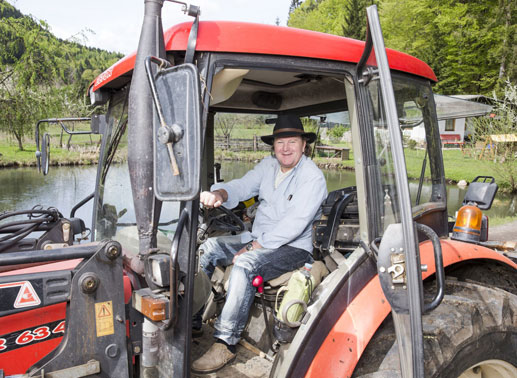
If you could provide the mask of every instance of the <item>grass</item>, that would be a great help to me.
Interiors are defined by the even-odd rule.
[[[489,220],[489,226],[492,227],[501,225],[517,221],[517,217],[515,216],[506,216],[504,217],[490,217]]]
[[[59,133],[51,134],[50,165],[82,165],[96,164],[98,160],[98,153],[100,136],[93,134],[90,142],[90,135],[74,135],[71,142],[70,149],[65,148],[69,137],[65,134],[63,137],[63,147],[59,146],[60,138]],[[34,140],[25,139],[23,145],[25,150],[19,150],[17,142],[8,138],[4,135],[0,135],[0,167],[32,166],[36,166],[36,145]]]

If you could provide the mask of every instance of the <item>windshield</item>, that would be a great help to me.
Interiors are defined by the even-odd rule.
[[[128,90],[123,90],[112,99],[107,116],[108,124],[105,136],[105,148],[100,167],[99,189],[95,218],[95,240],[100,240],[108,238],[112,238],[122,243],[125,248],[138,248],[138,238],[128,165],[127,120]],[[175,202],[165,202],[162,207],[159,228],[162,235],[168,235],[174,232],[179,212],[179,205]]]

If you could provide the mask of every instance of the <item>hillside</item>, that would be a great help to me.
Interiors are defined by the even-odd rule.
[[[19,149],[23,149],[24,136],[33,134],[33,126],[38,119],[53,117],[87,116],[94,110],[89,108],[89,101],[86,96],[89,83],[102,72],[122,57],[122,54],[84,46],[76,42],[63,40],[54,36],[45,22],[23,14],[6,1],[0,0],[0,73],[0,130],[17,141]]]

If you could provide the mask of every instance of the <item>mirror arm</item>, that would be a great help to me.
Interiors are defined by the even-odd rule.
[[[171,126],[167,125],[163,113],[163,109],[158,97],[155,80],[151,68],[151,62],[159,65],[158,71],[160,70],[172,67],[170,63],[166,60],[152,56],[148,56],[145,60],[145,68],[149,82],[154,103],[160,122],[161,126],[158,131],[158,138],[161,143],[166,145],[172,168],[174,177],[179,175],[179,168],[173,150],[173,144],[182,138],[183,133],[180,126],[175,124]]]

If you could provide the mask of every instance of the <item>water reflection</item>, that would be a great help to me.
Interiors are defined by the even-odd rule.
[[[39,204],[44,208],[55,207],[65,216],[69,216],[74,205],[95,190],[96,166],[81,166],[79,167],[52,167],[45,177],[34,168],[0,169],[0,211],[28,210]],[[86,219],[91,220],[92,206],[86,205],[77,211],[76,216]]]

